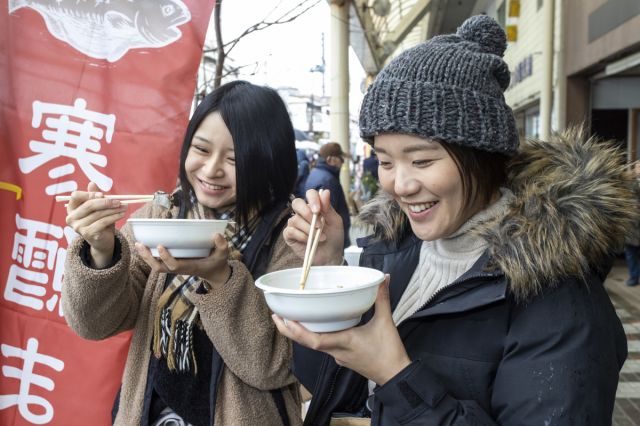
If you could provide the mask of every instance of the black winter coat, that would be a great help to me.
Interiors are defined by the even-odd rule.
[[[472,268],[447,287],[436,293],[421,309],[397,327],[412,363],[368,397],[367,380],[353,371],[338,366],[330,356],[295,346],[295,373],[313,396],[304,425],[327,425],[332,415],[372,415],[372,425],[610,425],[619,373],[627,355],[626,335],[603,286],[612,255],[637,213],[637,207],[629,188],[629,176],[617,165],[614,153],[583,140],[570,138],[553,141],[554,146],[538,142],[524,148],[512,165],[510,183],[516,198],[507,214],[477,231],[489,242],[489,247]],[[382,193],[364,213],[364,220],[377,226],[377,236],[357,241],[363,248],[360,264],[390,273],[390,301],[394,310],[418,263],[421,243],[411,232],[397,204]],[[566,165],[570,159],[578,168],[553,167],[556,162]],[[545,170],[545,175],[532,175],[531,170]],[[368,311],[362,322],[373,316]]]
[[[310,172],[305,183],[305,188],[304,193],[310,189],[320,190],[321,189],[326,189],[330,190],[330,201],[332,206],[341,217],[343,222],[344,234],[344,247],[351,245],[349,236],[350,222],[350,214],[345,195],[339,180],[339,169],[338,169],[327,164],[321,157],[317,164]]]

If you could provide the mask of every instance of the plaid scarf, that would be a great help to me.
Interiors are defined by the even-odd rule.
[[[193,330],[194,326],[202,327],[198,309],[190,300],[190,295],[209,291],[211,287],[207,281],[197,276],[176,275],[165,289],[159,299],[156,309],[153,345],[154,355],[158,358],[165,357],[169,371],[187,372],[193,370],[194,375],[197,374],[196,355],[193,348]],[[256,214],[247,225],[236,230],[236,223],[230,223],[225,230],[225,236],[228,241],[231,251],[242,253],[249,243],[260,219]],[[218,212],[203,206],[192,196],[192,209],[187,214],[187,218],[204,219],[218,219],[233,220],[235,216],[235,208],[222,212]]]

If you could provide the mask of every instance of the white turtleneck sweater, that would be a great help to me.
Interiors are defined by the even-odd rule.
[[[474,264],[488,246],[486,241],[470,232],[479,225],[492,219],[504,213],[514,196],[508,188],[501,188],[501,196],[499,200],[470,218],[456,231],[448,237],[433,241],[423,241],[421,248],[418,265],[412,276],[410,281],[392,315],[395,325],[399,324],[419,310],[435,293],[451,284]],[[373,392],[375,383],[369,379],[368,386],[370,396]]]
[[[504,213],[514,194],[506,188],[501,188],[501,196],[499,200],[470,218],[456,231],[450,236],[433,241],[424,241],[421,246],[419,262],[393,314],[393,322],[397,325],[418,311],[437,292],[452,283],[472,266],[482,254],[487,247],[486,241],[471,231],[479,225]]]

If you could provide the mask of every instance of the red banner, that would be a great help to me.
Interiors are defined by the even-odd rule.
[[[0,240],[0,425],[110,425],[111,409],[120,381],[130,336],[126,333],[97,343],[79,338],[66,326],[59,301],[67,245],[76,235],[65,223],[66,211],[62,203],[55,203],[54,196],[78,189],[85,190],[89,181],[96,182],[102,191],[119,194],[150,194],[157,190],[171,191],[176,181],[181,143],[192,101],[202,47],[214,0],[0,0],[0,223],[3,236]]]

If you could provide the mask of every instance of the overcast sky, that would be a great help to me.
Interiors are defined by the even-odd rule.
[[[331,64],[329,48],[330,42],[330,8],[326,0],[320,0],[315,6],[292,22],[273,26],[253,33],[243,38],[229,54],[234,66],[248,65],[241,69],[240,78],[259,84],[265,84],[272,87],[291,86],[298,88],[302,93],[322,94],[322,74],[308,71],[322,62],[322,36],[324,32],[325,44],[324,50],[327,72]],[[222,25],[223,40],[227,42],[235,38],[250,26],[263,20],[275,20],[293,8],[304,0],[224,0],[222,7]],[[359,104],[361,99],[360,84],[365,75],[355,55],[350,50],[350,66],[351,104]],[[211,46],[215,45],[213,14],[206,43]],[[331,91],[328,71],[325,75],[325,93],[329,96]],[[315,3],[309,0],[308,5]],[[352,114],[356,111],[352,107]]]

